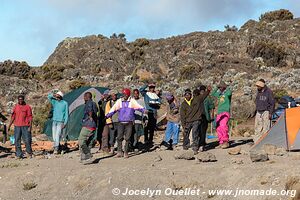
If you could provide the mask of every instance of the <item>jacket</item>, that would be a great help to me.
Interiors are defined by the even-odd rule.
[[[48,99],[52,105],[53,109],[53,121],[62,122],[66,125],[68,121],[69,113],[69,107],[67,102],[63,100],[61,100],[59,101],[54,98],[52,93],[49,93],[48,95]]]
[[[257,93],[256,100],[256,110],[259,112],[269,111],[269,112],[271,115],[274,111],[275,105],[275,101],[273,96],[273,92],[267,87],[265,87],[262,91],[258,91]]]
[[[107,102],[105,108],[105,115],[106,115],[108,114],[110,110],[116,102],[116,101],[111,100]],[[107,118],[106,120],[106,124],[108,124],[117,123],[118,121],[118,113],[116,113],[116,114],[111,117],[112,118]]]
[[[225,91],[221,92],[218,88],[215,88],[212,93],[211,95],[215,97],[217,97],[218,100],[217,113],[218,114],[225,112],[229,112],[230,113],[231,104],[231,100],[232,94],[231,90],[228,87]]]
[[[96,104],[96,103],[91,100],[88,100],[85,104],[84,111],[84,115],[82,121],[82,126],[87,128],[96,129],[97,125],[97,116],[98,108]],[[93,120],[90,120],[89,115],[90,112],[92,112],[92,116]]]
[[[204,101],[204,113],[203,113],[205,116],[207,121],[210,122],[211,120],[211,109],[212,111],[215,107],[213,100],[209,97],[207,97]]]
[[[146,86],[148,85],[144,86],[139,90],[143,97],[144,97],[145,105],[146,109],[150,112],[155,113],[157,113],[157,111],[160,107],[161,103],[161,98],[155,93],[145,91],[148,86]]]
[[[14,119],[14,125],[17,126],[30,126],[32,121],[32,110],[30,106],[26,104],[25,105],[21,105],[17,104],[13,109],[12,116],[13,121]]]
[[[142,112],[139,110],[135,110],[134,114],[135,116],[135,124],[144,124],[142,123],[146,120],[148,120],[148,116],[147,114]],[[145,107],[145,103],[143,98],[138,98],[140,99],[136,100],[138,104],[139,104],[144,107]]]
[[[202,115],[204,112],[204,107],[203,103],[206,97],[208,96],[209,92],[210,91],[206,91],[204,94],[196,96],[195,95],[191,101],[191,105],[190,105],[184,100],[180,108],[180,117],[182,125],[183,126],[184,126],[188,123],[189,123],[200,120],[202,119]]]
[[[175,98],[174,101],[170,104],[167,106],[167,117],[166,115],[167,120],[171,122],[178,123],[180,122],[179,104]]]
[[[125,98],[118,99],[117,101],[106,116],[108,118],[112,117],[114,114],[118,112],[119,116],[118,118],[119,122],[134,122],[135,118],[134,112],[136,111],[134,110],[140,110],[138,111],[144,112],[145,110],[145,108],[137,103],[137,101],[130,97],[126,100],[123,99]]]

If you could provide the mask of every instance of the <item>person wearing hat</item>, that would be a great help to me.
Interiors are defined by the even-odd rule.
[[[54,154],[58,154],[58,153],[60,146],[60,141],[62,130],[65,128],[68,121],[69,113],[69,108],[68,104],[64,99],[63,101],[63,96],[64,96],[62,92],[58,90],[52,90],[48,95],[48,99],[52,105],[53,112],[52,121],[53,121],[52,126],[52,132],[53,142]]]
[[[144,98],[146,108],[148,112],[148,123],[144,130],[145,142],[147,144],[153,145],[153,140],[154,132],[156,127],[157,119],[157,112],[160,107],[161,103],[161,99],[155,90],[156,86],[154,83],[151,83],[151,84],[143,86],[140,90],[141,93]],[[146,90],[147,87],[149,87],[149,91]]]
[[[135,116],[134,114],[136,110],[143,112],[146,110],[143,106],[139,105],[135,99],[131,97],[131,93],[130,89],[126,88],[122,90],[123,97],[117,100],[117,101],[110,110],[108,114],[107,113],[106,118],[110,118],[116,113],[118,113],[118,119],[119,123],[118,127],[117,146],[117,153],[116,157],[122,157],[123,155],[122,145],[122,141],[125,140],[124,154],[124,158],[128,158],[129,145],[131,134],[132,134],[133,126],[135,120]]]
[[[200,130],[202,118],[202,116],[204,108],[203,103],[205,99],[209,94],[212,88],[208,87],[207,91],[205,91],[202,95],[201,93],[196,91],[194,96],[192,96],[192,93],[190,89],[186,89],[184,93],[184,100],[181,104],[180,111],[180,115],[181,123],[183,127],[184,130],[183,147],[184,150],[188,150],[190,145],[190,141],[189,137],[192,130],[192,143],[191,147],[194,152],[194,154],[197,154],[199,150]]]
[[[164,142],[171,148],[173,148],[172,145],[175,146],[179,143],[179,138],[180,126],[179,121],[180,123],[180,115],[179,110],[180,106],[178,101],[175,98],[173,94],[170,93],[166,95],[166,99],[168,103],[167,110],[167,114],[166,118],[168,122],[167,123],[167,129],[166,127]]]
[[[231,101],[232,93],[230,89],[225,82],[221,81],[218,86],[218,87],[213,90],[212,95],[213,96],[217,98],[217,108],[216,125],[216,129],[218,137],[219,142],[219,146],[215,147],[224,149],[229,147],[229,129],[228,124],[230,117]]]
[[[272,90],[266,86],[265,81],[264,79],[260,79],[260,80],[256,82],[257,91],[256,102],[255,100],[256,106],[255,129],[254,142],[255,142],[265,133],[270,129],[271,125],[271,118],[274,111],[275,105],[275,101]]]
[[[107,118],[106,121],[106,126],[108,126],[109,132],[109,143],[110,153],[113,154],[114,152],[114,147],[117,135],[118,121],[118,113],[116,113],[116,114],[111,117],[113,118]],[[114,90],[111,90],[109,93],[110,99],[107,101],[105,109],[105,114],[108,114],[110,110],[111,109],[118,99],[117,94],[118,92]]]

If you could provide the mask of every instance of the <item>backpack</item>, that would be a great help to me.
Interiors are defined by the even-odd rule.
[[[282,96],[279,100],[278,102],[281,107],[284,108],[289,108],[296,107],[297,105],[295,99],[290,96]]]

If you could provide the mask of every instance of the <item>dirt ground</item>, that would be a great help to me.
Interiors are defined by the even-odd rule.
[[[228,155],[228,150],[212,149],[207,151],[216,156],[217,162],[198,163],[194,160],[176,160],[173,156],[184,151],[179,147],[172,151],[158,148],[150,152],[131,153],[130,159],[108,157],[101,153],[96,153],[97,148],[93,149],[95,162],[86,166],[79,162],[79,152],[75,151],[55,156],[51,154],[35,157],[31,159],[17,160],[11,157],[10,153],[0,152],[0,200],[13,200],[17,199],[30,200],[36,199],[59,200],[79,199],[84,200],[133,199],[214,199],[218,200],[229,199],[273,199],[289,199],[288,197],[279,195],[275,196],[253,196],[213,195],[209,194],[209,190],[222,189],[230,189],[234,191],[238,189],[255,190],[274,190],[279,191],[284,190],[287,180],[291,177],[300,176],[300,152],[290,152],[283,156],[270,156],[270,160],[266,162],[252,163],[249,156],[250,145],[240,138],[233,138],[231,143],[241,146],[242,150],[240,155]],[[143,189],[145,195],[113,195],[119,192],[124,193],[127,189],[142,193]],[[183,191],[199,189],[199,193],[192,195],[192,192],[179,195],[178,191]],[[155,195],[151,195],[147,190],[156,191]],[[160,143],[160,137],[156,142]],[[174,192],[172,196],[169,192]]]

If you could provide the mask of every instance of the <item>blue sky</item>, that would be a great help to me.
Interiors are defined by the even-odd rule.
[[[249,19],[258,19],[261,13],[272,10],[283,8],[291,10],[296,17],[300,17],[300,5],[299,0],[1,0],[0,5],[0,62],[9,59],[13,60],[26,61],[31,65],[36,66],[42,65],[53,51],[60,41],[67,37],[73,37],[84,36],[94,34],[101,34],[109,37],[113,33],[125,33],[127,40],[132,41],[139,37],[154,38],[164,38],[170,36],[183,34],[195,31],[223,30],[225,24],[235,25],[239,27]]]

